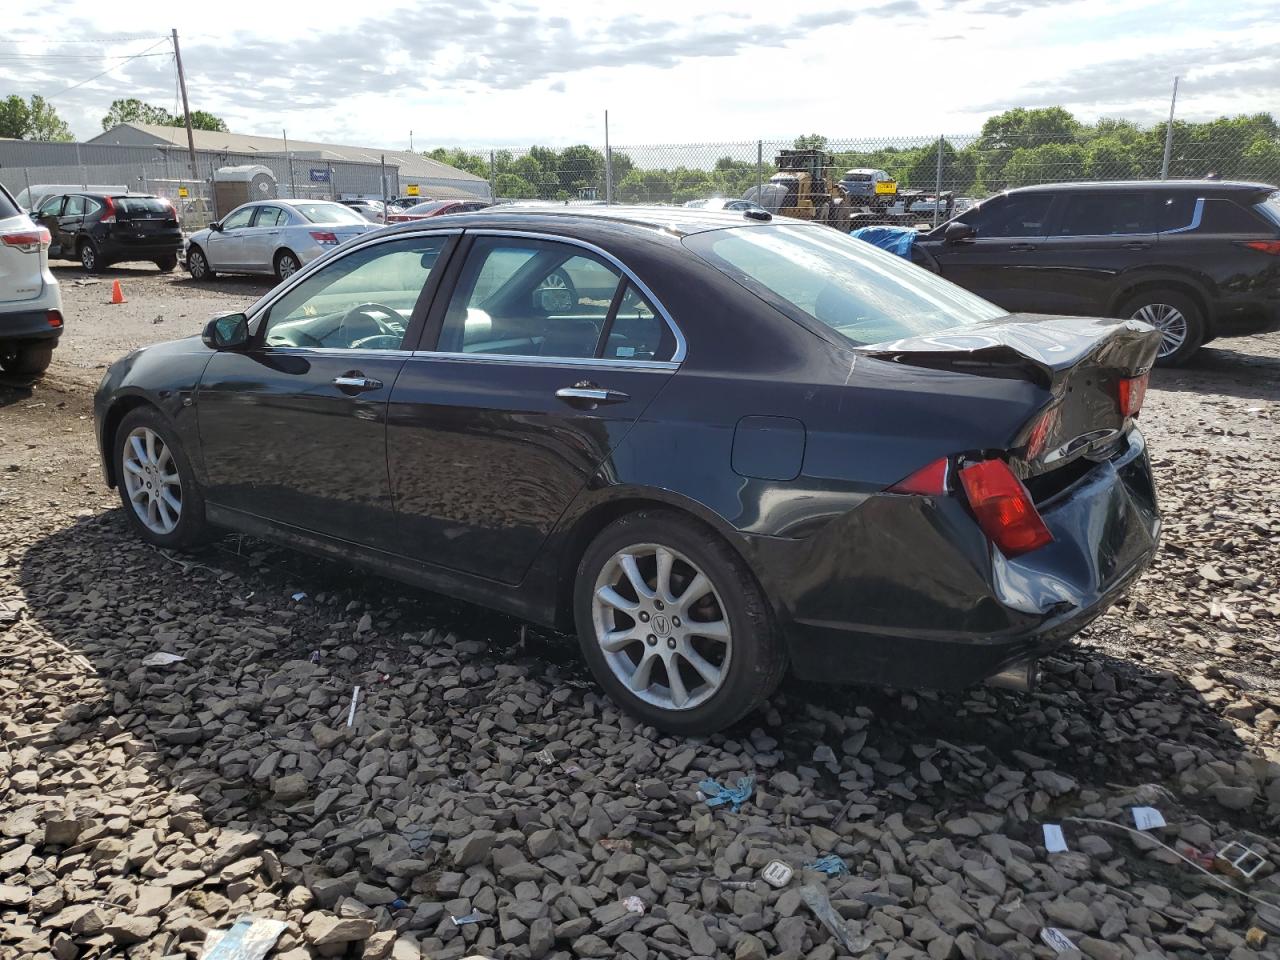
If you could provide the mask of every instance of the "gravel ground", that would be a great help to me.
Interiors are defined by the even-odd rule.
[[[34,385],[0,380],[0,884],[0,957],[196,957],[242,914],[287,922],[273,957],[695,957],[1090,958],[1279,956],[1280,920],[1251,898],[1280,902],[1280,637],[1280,460],[1280,336],[1218,341],[1182,372],[1157,371],[1142,418],[1153,452],[1166,521],[1162,552],[1131,595],[1047,664],[1047,683],[1033,696],[979,689],[952,695],[786,685],[767,707],[722,736],[670,739],[623,716],[591,684],[566,637],[246,538],[230,537],[194,556],[165,555],[129,536],[115,495],[102,487],[91,428],[91,394],[105,364],[137,344],[195,333],[212,312],[243,307],[267,290],[266,281],[193,282],[127,267],[87,286],[60,268],[69,327],[48,378]],[[1169,851],[1200,861],[1235,839],[1266,860],[1250,881],[1219,865],[1212,880]],[[707,778],[731,788],[751,776],[741,808],[708,805]],[[1155,806],[1168,825],[1135,835],[1132,806]],[[767,886],[760,871],[775,858],[796,869],[784,889]],[[1043,824],[1061,825],[1068,850],[1047,852]],[[1059,952],[1042,938],[1054,927],[1081,952]],[[106,305],[113,277],[123,281],[128,304]],[[805,867],[828,855],[846,872],[831,875]],[[142,665],[156,651],[186,657],[167,666]]]

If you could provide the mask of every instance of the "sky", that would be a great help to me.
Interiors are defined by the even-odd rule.
[[[836,140],[976,133],[986,117],[1012,107],[1064,105],[1083,121],[1122,116],[1148,125],[1166,119],[1173,77],[1180,76],[1178,115],[1185,120],[1280,109],[1280,23],[1275,0],[921,0],[722,2],[718,0],[541,0],[340,4],[323,0],[298,5],[222,0],[213,4],[50,0],[11,17],[0,43],[0,95],[42,93],[83,140],[97,134],[112,99],[133,96],[173,110],[179,106],[169,29],[178,28],[192,109],[210,110],[238,132],[399,149],[439,146],[602,145],[606,109],[613,145],[744,142],[818,132]]]

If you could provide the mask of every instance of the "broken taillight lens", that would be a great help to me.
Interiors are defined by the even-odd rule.
[[[983,532],[1007,557],[1014,557],[1051,543],[1053,539],[1026,488],[1003,460],[985,460],[960,469],[959,477],[970,506]]]
[[[931,496],[941,496],[947,494],[949,477],[949,458],[943,457],[925,466],[888,488],[889,493]]]
[[[1120,379],[1118,383],[1118,401],[1121,414],[1125,417],[1137,417],[1143,404],[1149,377],[1149,373],[1145,373],[1139,376]]]

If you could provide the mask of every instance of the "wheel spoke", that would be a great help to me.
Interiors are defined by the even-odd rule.
[[[650,686],[653,665],[658,658],[656,654],[646,649],[645,653],[627,682],[627,686],[635,692],[643,691]]]
[[[157,435],[152,431],[148,430],[144,433],[147,458],[147,463],[154,465],[157,461],[157,455],[156,451]]]
[[[673,656],[666,661],[669,686],[673,704],[678,708],[684,707],[689,699],[689,694],[680,673],[677,656]]]
[[[644,599],[651,599],[656,595],[645,581],[639,570],[636,558],[633,554],[628,553],[622,555],[619,562],[625,575],[639,598]]]
[[[144,471],[141,465],[136,460],[127,458],[123,462],[125,469],[129,472],[136,475],[141,475]]]
[[[130,499],[135,502],[135,503],[148,494],[148,492],[143,484],[139,484],[131,490],[129,492]]]
[[[693,649],[686,646],[679,654],[702,678],[705,682],[715,688],[720,682],[722,674],[720,669],[708,661]]]
[[[171,509],[175,517],[180,514],[181,508],[181,501],[167,488],[162,488],[160,495],[160,500]]]
[[[159,503],[156,498],[152,497],[148,499],[147,508],[147,517],[148,521],[154,528],[160,524],[159,515]]]
[[[170,449],[166,446],[162,446],[156,465],[158,469],[163,470],[166,465],[174,463]]]
[[[711,583],[703,573],[699,572],[688,585],[678,599],[680,605],[686,612],[691,605],[711,591]]]
[[[142,438],[135,434],[130,436],[129,440],[135,454],[135,458],[139,465],[147,465],[150,461],[145,447]]]
[[[611,607],[624,613],[631,614],[638,610],[639,605],[622,597],[611,585],[598,589],[595,596],[602,602]]]
[[[656,553],[657,570],[656,575],[656,592],[657,596],[668,602],[674,602],[675,599],[671,591],[670,578],[675,559],[671,551],[658,546]]]
[[[636,627],[633,626],[625,629],[611,631],[599,640],[602,650],[611,653],[615,653],[640,640]]]
[[[686,621],[684,628],[689,635],[725,642],[730,639],[730,632],[728,624],[723,618],[719,620],[703,622],[695,621]]]

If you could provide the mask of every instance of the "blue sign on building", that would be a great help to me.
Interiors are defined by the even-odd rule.
[[[310,168],[310,178],[311,182],[322,183],[326,183],[330,182],[330,170],[327,168]]]

